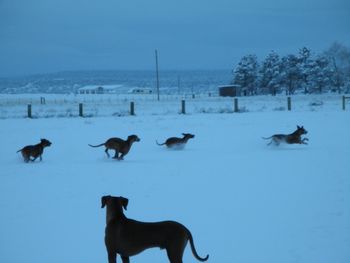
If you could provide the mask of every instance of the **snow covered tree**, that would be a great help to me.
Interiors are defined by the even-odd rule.
[[[274,95],[279,91],[280,83],[280,73],[281,67],[279,55],[276,52],[272,51],[265,59],[262,63],[259,72],[259,85],[262,92],[263,93],[268,93]]]
[[[350,49],[341,44],[334,42],[329,49],[324,52],[324,54],[331,62],[332,71],[333,71],[332,77],[331,81],[332,81],[333,88],[339,92],[341,91],[342,87],[346,85],[346,83],[350,83]]]
[[[300,88],[303,88],[305,94],[309,93],[310,86],[309,79],[311,72],[312,69],[314,65],[314,62],[312,58],[311,50],[306,47],[301,48],[299,51],[298,57],[299,61],[300,76],[301,78],[299,82]]]
[[[326,89],[330,87],[331,83],[332,75],[331,64],[329,60],[326,56],[322,55],[318,55],[320,56],[317,56],[310,71],[309,80],[309,81],[313,88],[309,91],[314,92],[323,93]]]
[[[234,73],[234,77],[232,81],[232,84],[240,85],[240,86],[243,91],[247,91],[248,95],[253,95],[257,94],[257,83],[258,69],[258,65],[257,56],[255,55],[247,55],[243,57],[242,58],[236,68],[235,67]]]
[[[297,85],[300,81],[302,78],[299,60],[299,58],[295,55],[291,54],[282,58],[281,63],[281,84],[285,86],[286,88],[286,94],[289,95],[294,94],[295,90],[297,89]]]

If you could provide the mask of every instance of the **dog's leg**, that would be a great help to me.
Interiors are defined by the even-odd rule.
[[[116,150],[115,150],[115,154],[113,158],[116,159],[120,159],[118,158],[119,152]]]
[[[40,157],[39,160],[42,161],[42,155],[38,156]]]
[[[125,263],[129,263],[130,262],[129,257],[121,256],[122,262]]]
[[[108,262],[111,263],[116,263],[117,261],[116,262],[117,254],[118,253],[112,252],[108,252]]]
[[[169,258],[170,263],[182,263],[182,259],[184,251],[186,244],[186,243],[181,245],[179,244],[177,244],[176,247],[171,247],[166,249],[168,258]]]
[[[121,154],[120,157],[116,158],[119,160],[125,160],[123,159],[124,155],[125,154]]]
[[[109,153],[108,152],[108,147],[107,149],[106,147],[105,152],[108,158],[110,157]]]

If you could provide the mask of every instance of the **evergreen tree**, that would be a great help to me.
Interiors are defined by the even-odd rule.
[[[274,95],[279,91],[280,83],[280,73],[281,67],[279,55],[276,52],[272,51],[265,59],[262,63],[262,64],[259,71],[259,85],[262,92],[263,93],[268,93]]]
[[[236,68],[235,67],[234,73],[234,77],[232,81],[233,84],[240,85],[241,89],[243,92],[247,92],[249,95],[253,95],[257,94],[257,85],[258,65],[257,56],[255,55],[248,55],[243,57],[242,58]]]
[[[312,92],[316,92],[321,93],[325,91],[330,87],[331,83],[332,75],[331,64],[329,60],[326,56],[322,55],[318,55],[314,61],[313,66],[310,72],[310,77],[309,77],[311,85],[313,86]]]
[[[303,47],[303,48],[299,50],[299,58],[298,56],[299,62],[300,76],[301,78],[299,82],[300,88],[303,88],[305,94],[309,93],[310,85],[309,80],[312,68],[313,68],[314,64],[311,53],[311,50],[305,47]]]
[[[281,84],[285,86],[286,88],[286,94],[289,95],[294,94],[295,91],[297,87],[298,82],[302,79],[300,65],[298,57],[295,55],[291,54],[282,58],[281,69],[282,67],[281,74]]]

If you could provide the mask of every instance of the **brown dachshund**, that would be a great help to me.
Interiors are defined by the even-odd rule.
[[[41,139],[41,142],[35,145],[30,145],[26,146],[16,152],[21,152],[25,162],[29,162],[30,161],[34,162],[39,156],[41,162],[42,160],[42,155],[45,147],[47,147],[51,145],[52,144],[49,140],[45,139]],[[33,159],[30,158],[33,157]]]
[[[113,158],[120,160],[123,160],[123,157],[129,152],[131,147],[134,142],[139,142],[140,140],[138,136],[136,135],[129,135],[126,141],[122,139],[118,138],[111,138],[109,139],[104,143],[97,145],[91,145],[89,144],[90,147],[97,147],[104,146],[106,147],[105,151],[109,159],[110,156],[108,152],[109,149],[115,150],[115,154]],[[119,153],[121,153],[120,157]]]

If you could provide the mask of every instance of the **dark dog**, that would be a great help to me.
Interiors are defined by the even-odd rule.
[[[279,145],[280,143],[295,144],[307,144],[308,138],[301,138],[302,135],[307,134],[307,132],[304,128],[303,126],[297,126],[297,130],[296,130],[292,133],[287,135],[283,134],[277,134],[270,136],[272,137],[264,138],[263,136],[263,139],[271,139],[271,141],[267,144],[270,145],[273,141],[275,145]]]
[[[187,133],[181,133],[183,134],[183,138],[173,137],[169,138],[163,143],[159,144],[157,140],[156,143],[159,145],[165,145],[170,148],[175,148],[180,149],[184,148],[184,147],[188,140],[195,137],[195,135]]]
[[[26,146],[20,150],[16,151],[18,152],[22,151],[21,152],[25,162],[33,161],[34,162],[39,156],[41,162],[42,160],[42,156],[44,148],[49,146],[52,144],[49,140],[45,139],[41,139],[41,142],[35,145],[30,145]],[[30,158],[33,157],[33,159]]]
[[[108,157],[110,157],[109,153],[108,152],[109,149],[115,150],[115,154],[113,158],[120,160],[123,160],[123,158],[129,151],[131,147],[134,142],[139,142],[140,140],[137,135],[129,135],[126,141],[119,138],[111,138],[109,139],[104,143],[97,145],[88,145],[92,147],[97,147],[104,146],[106,147],[105,151]],[[120,152],[121,154],[122,155],[118,156]]]
[[[205,258],[201,258],[197,253],[194,246],[193,238],[189,230],[180,223],[172,221],[167,221],[151,223],[141,222],[127,218],[123,212],[123,207],[126,211],[129,200],[123,197],[103,196],[101,199],[103,209],[107,205],[105,236],[105,243],[108,255],[108,263],[116,263],[117,253],[121,256],[123,263],[129,263],[129,257],[138,254],[146,249],[154,247],[159,247],[162,249],[166,249],[170,263],[182,263],[183,253],[188,241],[190,241],[191,250],[195,258],[201,261],[205,261],[209,258],[209,254]]]

